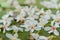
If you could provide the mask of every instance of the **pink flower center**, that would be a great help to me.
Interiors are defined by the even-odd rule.
[[[6,25],[1,26],[4,28],[6,28]]]
[[[34,15],[31,15],[31,17],[34,17]]]
[[[60,22],[60,18],[59,18],[56,20]]]
[[[56,29],[53,25],[53,27],[51,27],[51,30],[55,30]]]
[[[32,24],[31,29],[34,29],[34,25],[33,26]]]

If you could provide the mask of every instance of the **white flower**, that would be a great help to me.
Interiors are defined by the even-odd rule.
[[[56,15],[53,15],[51,16],[53,20],[51,23],[52,27],[54,23],[55,25],[55,26],[59,27],[60,23],[60,14],[59,9],[56,13]]]
[[[40,22],[38,23],[42,26],[43,26],[48,23],[48,20],[44,18],[40,18],[39,20]]]
[[[37,23],[37,26],[33,29],[37,31],[42,30],[40,29],[45,27],[43,26],[39,23]]]
[[[48,40],[48,38],[44,36],[39,36],[39,39],[37,40]]]
[[[35,13],[37,6],[33,6],[35,7],[31,6],[28,8],[27,6],[28,10],[27,14],[29,15],[32,14],[30,15],[34,14],[35,14]]]
[[[51,10],[47,10],[44,14],[46,15],[44,16],[47,20],[51,18],[52,12]]]
[[[8,18],[4,16],[4,18],[3,16],[1,21],[0,19],[0,23],[4,23],[2,24],[8,26],[10,25],[12,20],[14,19],[12,18]]]
[[[22,8],[20,5],[18,5],[15,7],[17,12],[18,10],[20,12]]]
[[[14,25],[10,28],[8,29],[11,30],[12,30],[17,33],[18,31],[22,31],[23,33],[23,29]]]
[[[33,38],[36,40],[49,40],[49,38],[45,36],[41,36],[35,33],[32,33]]]
[[[1,25],[0,28],[3,28],[3,33],[7,32],[5,31],[7,30],[8,32],[9,28],[5,25]]]
[[[37,16],[35,12],[37,8],[38,7],[34,6],[36,7],[30,6],[29,11],[27,13],[28,17],[26,17],[26,19],[35,20],[33,19],[38,19],[38,14]]]
[[[51,2],[56,3],[59,1],[57,0],[51,0]]]
[[[27,6],[25,6],[23,7],[24,11],[28,13],[30,10],[31,9]]]
[[[18,34],[16,32],[14,35],[7,33],[6,32],[6,37],[7,37],[11,40],[21,40],[18,38]]]
[[[52,31],[55,35],[59,36],[59,32],[57,31],[55,26],[51,26],[53,27],[47,27],[43,28],[46,30],[44,31],[50,31],[47,33],[52,33]]]
[[[9,18],[4,17],[6,18],[2,17],[5,19],[0,20],[0,23],[2,23],[2,26],[1,26],[3,29],[3,33],[5,33],[5,29],[6,30],[10,29],[7,27],[11,24],[11,20],[13,19]]]
[[[25,31],[29,31],[33,32],[35,30],[35,26],[36,26],[38,22],[35,20],[26,20],[23,26],[22,24],[21,27],[25,27]]]
[[[31,26],[32,25],[37,25],[38,22],[35,20],[27,20],[23,23],[29,25]]]
[[[2,23],[3,33],[5,33],[5,29],[6,30],[10,29],[7,27],[12,23],[10,22],[14,19],[12,18],[8,18],[8,15],[4,15],[2,18],[2,20],[0,20],[0,23]]]
[[[13,3],[14,8],[15,7],[19,5],[19,4],[17,0],[14,0]]]
[[[13,0],[7,0],[7,2],[10,6]]]
[[[38,19],[38,16],[36,15],[30,15],[30,16],[25,19],[27,19],[31,20]]]
[[[13,14],[14,12],[13,11],[9,11],[7,14],[11,16],[15,15]]]
[[[53,20],[56,22],[56,21],[59,22],[60,22],[60,14],[59,9],[56,13],[56,15],[52,15]]]
[[[47,10],[45,13],[44,10],[45,9],[41,9],[38,13],[35,14],[41,17],[39,18],[42,18],[48,20],[50,19],[51,15],[51,10]]]
[[[39,35],[35,33],[32,33],[33,38],[37,40],[39,39]]]
[[[59,33],[56,28],[60,27],[58,23],[55,23],[55,25],[53,20],[51,23],[51,27],[46,27],[43,29],[50,32],[47,33],[52,33],[52,31],[55,35],[59,36]]]
[[[48,8],[53,8],[57,9],[58,7],[57,0],[55,1],[56,0],[52,0],[50,1],[46,1],[40,2],[40,4]]]
[[[36,14],[37,15],[44,14],[44,8],[43,8],[39,10]]]
[[[38,25],[33,29],[38,31],[42,29],[40,28],[44,28],[42,26]]]
[[[25,3],[26,4],[35,4],[35,0],[26,0]]]
[[[23,18],[27,15],[26,14],[22,8],[21,13],[14,19],[17,19],[17,22],[21,20],[25,20],[25,18]]]

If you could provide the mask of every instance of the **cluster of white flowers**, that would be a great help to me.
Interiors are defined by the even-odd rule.
[[[49,37],[43,36],[44,35],[41,36],[38,33],[34,33],[34,31],[41,31],[42,29],[44,29],[44,31],[47,31],[48,32],[48,34],[50,34],[53,33],[54,35],[59,36],[60,34],[59,34],[59,31],[56,29],[60,27],[60,11],[58,9],[54,15],[53,12],[49,9],[45,11],[44,8],[39,9],[37,8],[37,6],[32,6],[31,4],[30,7],[26,6],[23,7],[19,5],[19,3],[16,0],[11,0],[9,1],[9,0],[7,2],[10,6],[13,5],[13,7],[15,7],[16,10],[12,10],[6,13],[6,15],[3,15],[1,20],[0,20],[0,28],[2,28],[3,29],[3,33],[5,33],[6,31],[10,31],[13,30],[16,33],[13,35],[9,33],[6,33],[6,37],[8,37],[9,39],[11,39],[11,40],[22,40],[18,38],[18,31],[20,31],[23,32],[23,30],[27,31],[27,32],[30,31],[31,34],[35,40],[51,40],[52,38],[49,38]],[[45,1],[44,2],[41,2],[42,5],[48,8],[56,8],[57,9],[58,7],[60,7],[59,5],[60,5],[60,4],[57,4],[58,1],[57,0]],[[30,3],[35,3],[35,1],[34,0],[33,1],[31,0],[31,2],[29,0],[25,2],[27,3],[30,4]],[[16,22],[16,24],[13,24],[12,21]],[[45,26],[49,24],[49,26]],[[48,21],[51,20],[51,21]],[[12,2],[12,4],[11,3]],[[51,22],[49,23],[49,22]],[[29,1],[29,2],[28,2]],[[38,9],[38,10],[37,10]],[[18,25],[17,25],[18,24]]]

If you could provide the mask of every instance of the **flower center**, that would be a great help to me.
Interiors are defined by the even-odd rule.
[[[32,24],[31,29],[34,29],[34,25],[33,26]]]
[[[4,25],[1,27],[6,28],[6,26]]]
[[[31,17],[34,17],[34,15],[31,15]]]
[[[55,27],[51,27],[51,30],[55,30],[56,28]]]
[[[60,21],[60,18],[58,18],[58,21]]]
[[[9,19],[5,19],[6,23],[8,20]]]
[[[57,18],[56,21],[59,22],[60,22],[60,18]]]

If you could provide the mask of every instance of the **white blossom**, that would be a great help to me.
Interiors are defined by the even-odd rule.
[[[59,6],[57,2],[59,1],[57,0],[53,0],[49,1],[46,1],[40,2],[40,4],[48,8],[53,8],[58,9],[58,5]]]
[[[10,39],[11,40],[22,40],[18,38],[18,34],[16,32],[14,35],[7,33],[6,32],[6,37]]]

